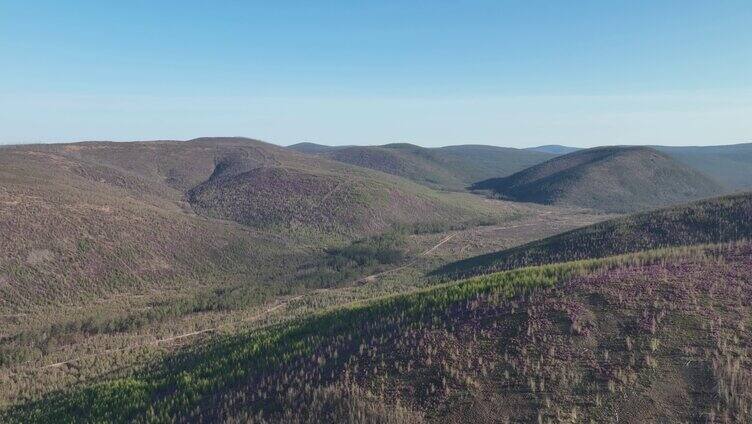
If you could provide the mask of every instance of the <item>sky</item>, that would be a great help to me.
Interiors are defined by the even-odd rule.
[[[170,1],[0,0],[0,144],[97,140],[188,139],[201,136],[246,136],[284,145],[305,141],[334,145],[403,142],[432,146],[473,143],[515,147],[555,144],[583,147],[612,144],[706,145],[752,142],[752,1],[613,1],[388,1]]]

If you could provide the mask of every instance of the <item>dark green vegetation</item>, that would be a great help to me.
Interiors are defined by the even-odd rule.
[[[404,246],[406,242],[404,232],[395,231],[382,235],[359,240],[345,246],[326,249],[326,255],[302,266],[296,276],[296,280],[305,282],[308,287],[334,287],[343,282],[351,282],[365,276],[381,270],[384,265],[394,265],[402,262],[405,258]]]
[[[694,168],[724,185],[733,189],[752,189],[752,143],[718,146],[699,146],[693,147],[655,146],[655,148],[667,154],[673,158]]]
[[[748,239],[752,239],[752,194],[747,193],[710,199],[606,221],[498,252],[491,253],[447,264],[431,273],[435,275],[453,279],[530,266],[609,256],[658,248],[707,243],[717,243]]]
[[[583,207],[612,212],[628,212],[648,209],[716,195],[725,191],[721,186],[702,174],[651,148],[643,147],[601,147],[579,151],[555,158],[507,177],[490,179],[476,183],[471,187],[476,190],[489,190],[507,199],[548,204],[559,204]]]
[[[6,422],[134,421],[139,422],[247,422],[252,421],[294,422],[329,421],[416,422],[427,420],[526,422],[556,420],[609,422],[625,416],[632,422],[677,421],[747,421],[751,408],[749,311],[752,304],[752,245],[746,243],[656,251],[626,256],[509,271],[339,309],[248,335],[224,338],[131,375],[66,391],[6,411]]]
[[[436,148],[427,148],[405,143],[388,144],[380,146],[353,146],[331,147],[309,143],[301,143],[289,147],[301,152],[319,155],[338,161],[395,175],[432,187],[453,190],[461,190],[473,182],[488,178],[508,175],[551,158],[552,154],[519,149],[477,145],[465,145]]]

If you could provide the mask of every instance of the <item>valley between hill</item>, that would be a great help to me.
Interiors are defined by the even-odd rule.
[[[633,416],[635,421],[747,421],[752,407],[750,343],[752,204],[748,193],[680,203],[721,187],[702,174],[652,149],[618,148],[581,150],[538,164],[492,183],[509,201],[464,192],[450,185],[491,169],[478,158],[479,146],[459,146],[465,166],[444,169],[453,179],[431,180],[435,168],[406,167],[418,174],[403,175],[321,157],[328,149],[302,153],[250,139],[208,138],[182,142],[88,143],[0,148],[0,329],[0,420],[6,422],[311,422],[319,420],[361,422],[449,422],[612,421]],[[605,200],[597,198],[593,176],[611,175],[625,169],[658,187],[637,195],[623,184]],[[561,182],[554,201],[519,202],[513,190],[545,192]],[[641,210],[668,203],[675,206],[624,216],[609,213],[628,203]],[[427,155],[407,144],[380,146],[412,155]],[[677,196],[676,178],[688,189]]]

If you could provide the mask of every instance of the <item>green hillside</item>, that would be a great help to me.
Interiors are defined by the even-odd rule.
[[[178,191],[166,184],[125,170],[68,156],[65,151],[86,145],[7,148],[0,150],[0,279],[0,308],[2,312],[31,312],[34,306],[67,304],[99,299],[114,292],[141,290],[161,284],[192,285],[200,279],[212,280],[218,275],[241,272],[251,276],[264,275],[264,270],[255,266],[261,259],[294,250],[285,240],[252,232],[234,223],[204,220],[192,213]]]
[[[504,177],[553,157],[576,152],[584,149],[559,145],[546,145],[522,149],[531,153],[541,153],[549,156],[526,156],[516,149],[479,145],[458,145],[426,150],[432,150],[437,154],[435,160],[441,163],[443,158],[448,160],[448,171],[456,175],[461,183],[472,183],[491,178]],[[715,146],[652,146],[653,148],[666,154],[672,158],[704,174],[725,187],[740,190],[752,188],[752,143]],[[334,152],[343,149],[354,149],[349,154],[342,154],[342,161],[368,167],[406,177],[425,184],[447,184],[456,189],[458,181],[441,174],[418,158],[415,162],[382,149],[398,145],[370,146],[366,147],[350,146],[330,146],[306,142],[288,146],[294,150],[309,154],[322,154],[335,157],[341,155]],[[421,147],[410,145],[402,145],[409,146],[408,150],[420,151]]]

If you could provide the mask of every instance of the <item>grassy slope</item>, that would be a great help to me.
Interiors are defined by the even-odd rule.
[[[72,390],[9,410],[4,419],[9,422],[63,422],[85,418],[94,421],[224,421],[239,422],[263,419],[282,422],[303,422],[325,419],[355,422],[366,420],[402,422],[427,419],[488,422],[505,418],[519,423],[540,419],[613,421],[618,415],[639,421],[695,421],[712,417],[746,421],[752,399],[748,326],[752,284],[752,245],[744,244],[667,250],[510,271],[338,309],[257,333],[223,339],[196,352],[187,353],[139,374]]]
[[[491,146],[465,145],[436,148],[426,148],[404,143],[379,146],[359,146],[329,147],[302,143],[289,147],[302,152],[318,154],[334,160],[403,177],[430,187],[454,190],[464,189],[470,183],[492,177],[508,175],[550,158],[551,154],[524,150]]]
[[[708,243],[717,243],[752,238],[752,194],[747,193],[716,198],[610,220],[533,242],[511,249],[475,257],[448,264],[432,273],[448,278],[476,275],[528,266],[614,255],[664,247]]]
[[[700,171],[723,184],[733,189],[752,189],[752,143],[731,145],[719,146],[680,147],[668,146],[656,146],[655,148],[688,165]]]
[[[0,310],[17,313],[34,305],[65,303],[90,299],[121,290],[142,290],[159,284],[182,286],[232,277],[266,281],[283,271],[278,264],[295,264],[291,258],[302,254],[300,238],[311,244],[358,237],[386,230],[396,225],[419,226],[448,226],[495,221],[506,215],[471,195],[439,193],[401,179],[313,157],[249,139],[200,139],[187,142],[91,143],[5,147],[0,152]],[[203,189],[197,210],[209,216],[234,219],[247,225],[196,215],[185,194],[197,186]],[[264,173],[268,187],[254,182],[253,173]],[[310,208],[311,195],[318,195],[321,203]],[[296,178],[274,178],[279,172]],[[286,192],[276,190],[281,183]]]
[[[549,204],[564,204],[612,212],[626,212],[649,209],[715,195],[724,191],[718,184],[696,171],[651,148],[641,147],[604,147],[584,150],[558,157],[505,178],[496,178],[477,183],[472,188],[480,190],[491,190],[509,199]]]

